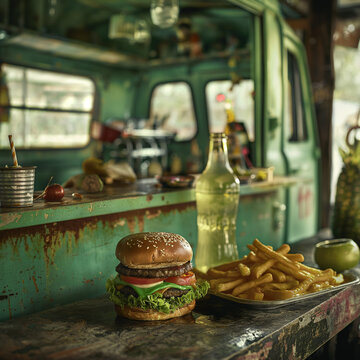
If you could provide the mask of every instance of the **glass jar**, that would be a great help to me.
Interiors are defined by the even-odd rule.
[[[197,228],[198,226],[198,239],[195,257],[195,264],[196,268],[205,273],[208,268],[227,262],[238,259],[238,253],[236,239],[236,222],[238,209],[240,190],[240,182],[230,166],[228,158],[227,137],[224,133],[211,133],[210,138],[208,162],[205,169],[196,182]]]

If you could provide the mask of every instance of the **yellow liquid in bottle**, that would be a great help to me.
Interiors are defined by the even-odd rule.
[[[198,243],[196,251],[195,265],[200,271],[205,272],[211,267],[227,262],[238,259],[238,253],[236,241],[236,219],[238,198],[238,194],[225,196],[227,203],[224,207],[220,204],[224,199],[224,195],[212,194],[197,194],[197,201],[199,206],[197,222],[198,228]],[[212,202],[217,204],[216,209],[209,207]],[[232,207],[232,211],[228,210]]]
[[[240,188],[239,181],[229,168],[221,166],[214,166],[199,177],[196,186],[197,219],[198,233],[198,240],[195,257],[195,267],[204,273],[211,267],[227,262],[238,259],[238,253],[236,239],[236,223],[238,208]]]

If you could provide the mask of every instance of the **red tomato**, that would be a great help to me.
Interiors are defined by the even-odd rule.
[[[60,201],[64,196],[64,189],[61,185],[57,184],[51,184],[53,185],[49,185],[45,190],[45,193],[43,197],[45,201]]]
[[[170,277],[164,280],[167,282],[169,282],[177,284],[183,286],[187,286],[192,285],[196,283],[196,279],[195,274],[191,271],[188,272],[180,276]]]
[[[121,275],[120,277],[122,280],[131,284],[137,285],[144,285],[154,283],[165,280],[162,278],[144,278],[136,277]]]

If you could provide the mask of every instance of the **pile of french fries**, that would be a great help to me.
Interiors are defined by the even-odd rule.
[[[285,244],[275,251],[270,246],[266,246],[257,239],[255,239],[252,244],[247,245],[250,251],[248,255],[239,260],[229,263],[224,264],[208,269],[205,277],[210,283],[210,288],[213,292],[229,294],[242,299],[257,300],[283,300],[332,287],[343,283],[344,279],[342,274],[337,274],[333,269],[321,270],[307,266],[303,264],[304,258],[302,254],[290,254],[290,246]]]

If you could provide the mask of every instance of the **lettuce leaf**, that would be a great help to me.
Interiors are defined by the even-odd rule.
[[[106,289],[110,300],[117,305],[123,307],[126,305],[139,308],[143,310],[147,310],[151,309],[168,314],[192,302],[203,297],[207,294],[209,288],[209,284],[207,281],[199,280],[197,282],[187,293],[181,296],[177,297],[164,298],[161,293],[154,293],[143,298],[130,295],[128,296],[123,294],[115,288],[118,282],[118,277],[114,278],[109,278],[106,283]]]
[[[155,292],[162,289],[169,288],[176,288],[182,290],[188,290],[192,288],[191,286],[181,286],[176,284],[163,281],[161,282],[163,283],[147,288],[140,288],[133,284],[127,283],[117,276],[116,279],[116,285],[120,284],[123,285],[132,287],[137,293],[140,297],[144,297],[150,295]]]

